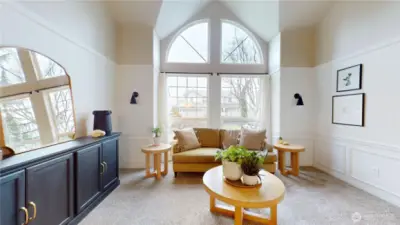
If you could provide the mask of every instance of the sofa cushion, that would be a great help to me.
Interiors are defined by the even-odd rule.
[[[232,145],[237,145],[238,143],[238,139],[241,131],[239,130],[221,130],[221,146],[223,149],[227,149],[228,148]]]
[[[173,154],[173,162],[176,163],[216,163],[215,156],[220,149],[218,148],[199,148],[197,149],[186,151]]]
[[[210,148],[220,148],[220,133],[219,129],[199,128],[194,128],[194,130],[201,145],[201,147]]]
[[[265,156],[264,163],[264,164],[273,163],[277,161],[277,156],[275,152],[268,152],[268,154],[266,158]]]
[[[263,150],[265,141],[265,136],[266,130],[256,131],[258,130],[251,130],[243,128],[241,129],[239,145],[244,147],[250,150]]]
[[[198,148],[201,146],[193,129],[191,128],[187,129],[177,130],[174,131],[176,137],[178,141],[177,143],[179,151],[185,151]]]

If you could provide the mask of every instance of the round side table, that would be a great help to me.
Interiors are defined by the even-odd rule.
[[[143,146],[142,148],[142,152],[145,153],[146,157],[146,173],[145,178],[153,177],[157,177],[155,178],[160,180],[161,176],[164,176],[168,174],[168,153],[171,149],[172,146],[169,144],[161,144],[156,146],[154,145]],[[154,158],[154,166],[153,171],[151,174],[150,169],[150,158],[152,154]],[[161,171],[161,154],[164,153],[164,171]]]
[[[276,144],[275,143],[274,148],[278,150],[278,167],[282,175],[286,176],[290,174],[296,176],[300,175],[299,174],[299,153],[305,151],[305,147],[304,147],[300,145],[290,145]],[[291,156],[291,166],[292,170],[286,170],[285,163],[285,154],[286,152],[290,152]]]
[[[234,225],[243,225],[243,219],[257,222],[262,224],[277,225],[277,205],[284,199],[285,187],[282,181],[274,175],[265,171],[260,171],[260,175],[262,182],[262,186],[259,188],[245,188],[232,186],[224,181],[223,177],[222,166],[217,166],[207,171],[203,177],[203,182],[205,189],[210,196],[210,210],[211,212],[220,214],[234,218]],[[270,215],[269,217],[245,210],[244,208],[270,208]],[[235,207],[233,209],[223,205],[217,205],[215,200],[217,199]]]

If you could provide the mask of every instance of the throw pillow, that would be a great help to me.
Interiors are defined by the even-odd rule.
[[[250,150],[263,150],[265,138],[266,138],[266,130],[256,131],[258,130],[250,130],[243,128],[241,130],[239,145],[244,147]]]
[[[194,128],[194,130],[199,141],[201,145],[201,147],[212,148],[219,148],[220,146],[220,132],[218,129],[202,128]]]
[[[227,149],[228,148],[232,145],[237,145],[238,143],[238,139],[241,131],[239,130],[223,130],[222,135],[222,145],[223,149]]]
[[[178,145],[181,151],[185,151],[198,148],[201,147],[201,146],[193,129],[191,128],[187,129],[178,130],[174,131],[176,137],[178,141],[177,145]]]

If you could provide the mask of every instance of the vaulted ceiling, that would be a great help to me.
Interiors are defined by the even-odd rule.
[[[324,15],[333,4],[331,0],[308,1],[300,0],[295,1],[277,0],[132,0],[128,1],[116,0],[109,0],[107,3],[113,17],[118,23],[140,23],[154,27],[161,40],[183,25],[193,16],[202,10],[208,4],[213,1],[220,1],[230,10],[250,29],[267,42],[281,30],[296,27],[313,25],[322,19]]]

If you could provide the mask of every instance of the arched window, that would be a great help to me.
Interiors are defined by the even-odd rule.
[[[208,21],[203,21],[201,22],[197,22],[193,24],[178,34],[170,45],[166,61],[172,63],[207,63],[209,58],[209,41],[208,28],[209,24]]]
[[[250,33],[251,32],[246,31],[238,25],[232,22],[223,20],[222,22],[221,37],[221,63],[240,64],[263,64],[262,52],[257,42],[254,38]]]

